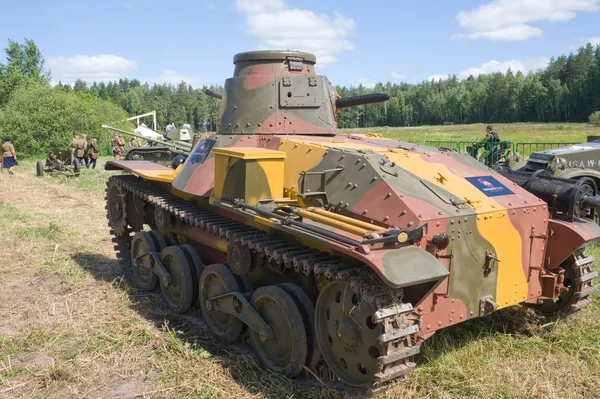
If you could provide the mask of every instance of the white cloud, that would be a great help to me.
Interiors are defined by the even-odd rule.
[[[93,82],[108,81],[112,81],[127,77],[129,73],[136,68],[136,61],[127,59],[123,57],[111,54],[102,54],[93,56],[77,55],[69,58],[59,57],[52,57],[47,59],[46,64],[51,72],[53,82],[59,82],[73,84],[77,79],[81,79],[89,83]]]
[[[534,71],[546,68],[549,62],[549,59],[544,57],[538,57],[540,58],[535,58],[523,60],[517,60],[515,59],[507,61],[501,61],[501,62],[494,60],[484,63],[477,67],[468,68],[459,72],[456,76],[461,79],[465,79],[472,75],[475,77],[481,74],[487,74],[497,72],[505,73],[510,68],[514,74],[518,71],[520,71],[525,74],[530,71]]]
[[[390,73],[390,75],[393,81],[403,81],[407,79],[407,75],[403,74],[394,71]]]
[[[201,87],[201,80],[196,78],[191,77],[182,75],[177,72],[173,70],[165,70],[159,77],[153,78],[145,79],[145,81],[151,84],[155,83],[158,84],[171,84],[176,86],[183,81],[188,84],[195,88]]]
[[[206,6],[209,10],[212,10],[216,9],[216,4],[214,3],[207,3]]]
[[[531,26],[530,23],[542,21],[561,22],[568,21],[576,17],[578,12],[591,12],[600,10],[600,0],[493,0],[472,10],[459,12],[456,17],[458,23],[466,32],[452,36],[458,39],[485,39],[499,41],[519,41],[543,35],[543,31],[538,27]]]
[[[360,77],[349,82],[351,87],[357,87],[361,85],[366,88],[373,89],[377,82],[369,78],[365,77]]]
[[[596,46],[600,45],[600,37],[591,37],[586,40],[584,44],[591,43],[591,45],[595,47]]]
[[[133,10],[134,6],[135,5],[131,2],[124,2],[123,5],[129,10]]]
[[[323,65],[335,62],[338,54],[347,51],[351,51],[355,48],[348,38],[357,30],[354,20],[336,12],[331,16],[324,14],[318,14],[310,10],[292,8],[282,0],[236,0],[236,10],[244,15],[244,22],[247,35],[257,40],[259,48],[268,49],[284,49],[306,51],[316,54],[319,65]]]
[[[435,82],[439,81],[446,80],[448,79],[448,75],[431,75],[426,78],[426,81],[431,81]]]

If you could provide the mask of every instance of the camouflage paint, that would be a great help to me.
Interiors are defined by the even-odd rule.
[[[360,249],[232,208],[211,208],[222,214],[268,231],[277,231],[307,245],[357,259],[374,270],[381,279],[392,287],[405,286],[405,295],[416,305],[422,316],[422,332],[427,336],[437,330],[479,315],[479,307],[482,297],[491,297],[499,308],[534,299],[541,294],[540,267],[555,268],[579,246],[600,236],[600,229],[585,222],[569,223],[551,220],[547,206],[536,197],[467,155],[367,135],[336,135],[335,91],[324,77],[314,74],[314,57],[305,53],[287,52],[250,52],[235,56],[235,76],[226,82],[222,104],[219,134],[212,136],[214,147],[255,147],[281,151],[286,154],[282,182],[285,195],[294,200],[300,191],[301,173],[338,169],[327,174],[325,188],[317,175],[305,179],[305,192],[326,191],[329,210],[361,220],[392,228],[412,229],[427,224],[424,237],[407,247],[390,244],[376,244]],[[216,167],[213,156],[209,155],[201,164],[188,161],[173,182],[173,188],[196,198],[201,206],[211,207],[206,201],[214,191]],[[311,88],[309,94],[318,96],[317,105],[295,106],[311,97],[293,93],[288,97],[295,105],[286,104],[287,87]],[[505,195],[489,195],[471,181],[478,178],[491,185],[485,178],[493,179],[506,190]],[[450,245],[442,251],[431,244],[433,237],[442,233],[450,237]],[[121,167],[152,178],[145,165],[122,163]],[[320,227],[358,241],[363,237],[328,225]],[[240,175],[232,168],[230,176],[226,173],[225,186],[240,185]],[[487,252],[499,260],[486,272]],[[305,206],[320,206],[320,202],[309,198],[298,202]],[[289,69],[292,61],[303,65],[302,71]],[[435,282],[432,293],[422,284],[429,280]],[[259,173],[262,179],[269,182],[269,170]]]

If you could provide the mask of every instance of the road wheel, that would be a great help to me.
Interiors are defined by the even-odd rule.
[[[301,314],[292,297],[282,288],[278,286],[265,286],[256,290],[252,297],[251,303],[254,308],[270,327],[273,334],[263,342],[259,334],[253,330],[250,330],[250,338],[257,355],[268,368],[278,373],[291,377],[298,375],[306,361],[307,353],[307,342],[306,329]]]

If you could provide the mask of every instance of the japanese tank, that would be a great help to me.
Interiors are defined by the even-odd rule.
[[[315,73],[315,55],[292,51],[252,51],[235,55],[233,77],[226,80],[222,94],[218,132],[197,142],[184,164],[173,169],[145,161],[110,161],[105,169],[126,172],[110,177],[106,185],[107,217],[119,255],[140,291],[159,291],[170,312],[199,314],[222,346],[250,345],[263,366],[288,377],[319,378],[323,383],[363,391],[383,390],[393,381],[415,369],[415,355],[435,332],[524,302],[553,317],[573,315],[589,303],[593,287],[592,258],[585,254],[585,246],[600,239],[600,226],[577,216],[577,210],[596,209],[600,202],[594,185],[534,178],[529,185],[519,185],[468,155],[374,136],[338,133],[336,117],[341,108],[385,101],[389,96],[377,93],[341,99],[326,77]],[[538,197],[538,191],[548,186],[561,191],[556,198]]]
[[[145,160],[157,163],[166,166],[176,166],[185,160],[191,151],[193,143],[195,137],[190,124],[184,124],[179,130],[173,123],[166,126],[165,133],[154,131],[159,139],[148,137],[142,134],[138,134],[106,125],[102,125],[102,127],[125,135],[138,138],[146,141],[148,145],[137,147],[130,147],[124,155],[124,160]],[[152,130],[147,128],[145,130]]]

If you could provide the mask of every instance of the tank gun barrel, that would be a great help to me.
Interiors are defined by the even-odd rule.
[[[101,127],[107,129],[124,134],[142,139],[148,142],[160,145],[168,148],[174,153],[181,155],[188,156],[191,151],[191,145],[189,145],[189,150],[187,147],[182,149],[184,143],[179,143],[179,145],[175,145],[167,141],[157,140],[153,139],[131,132],[121,129],[106,125],[102,124]]]
[[[369,94],[359,95],[336,99],[336,106],[338,109],[343,108],[369,104],[383,102],[388,101],[390,97],[389,94],[383,93],[373,93]]]
[[[209,89],[206,89],[205,92],[205,94],[222,100],[223,94],[213,91]]]

